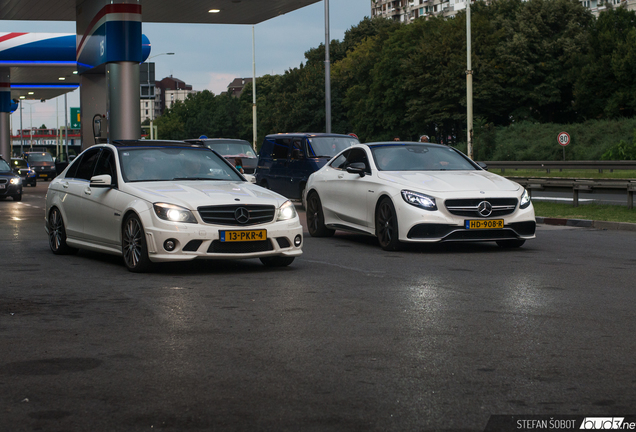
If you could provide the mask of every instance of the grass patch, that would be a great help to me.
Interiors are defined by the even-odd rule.
[[[547,202],[533,201],[536,216],[543,217],[593,220],[600,221],[623,222],[636,223],[636,209],[629,210],[627,207],[615,205],[585,204],[580,204],[577,208],[570,204],[555,203]]]
[[[498,169],[489,169],[490,172],[507,177],[532,177],[539,178],[543,177],[558,178],[602,179],[636,179],[636,170],[615,170],[612,172],[605,170],[601,173],[596,170],[569,170],[565,169],[560,171],[557,169],[551,169],[549,173],[545,169],[541,170],[535,169],[508,169],[504,170]]]

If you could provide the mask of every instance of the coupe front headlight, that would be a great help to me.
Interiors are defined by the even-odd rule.
[[[10,181],[11,184],[16,185],[20,184],[21,182],[21,178],[17,177],[19,178],[12,178]]]
[[[404,200],[411,205],[431,211],[437,210],[435,198],[429,196],[421,193],[406,190],[402,190],[401,193]]]
[[[277,221],[283,221],[292,219],[296,217],[297,215],[295,208],[292,202],[288,200],[288,201],[284,202],[279,209]]]
[[[152,205],[157,216],[161,219],[172,222],[191,223],[197,223],[196,219],[190,210],[182,207],[170,204],[162,203],[156,203]]]
[[[524,189],[524,191],[521,197],[520,202],[520,209],[524,209],[528,207],[530,205],[531,201],[530,196],[527,191],[527,190]]]

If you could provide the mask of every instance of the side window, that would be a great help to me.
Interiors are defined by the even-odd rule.
[[[272,159],[287,159],[291,142],[291,138],[285,138],[281,139],[276,139],[272,153]]]
[[[335,169],[344,169],[347,159],[348,154],[349,156],[350,150],[347,150],[338,156],[331,162],[330,166]]]
[[[80,162],[75,175],[74,176],[75,178],[89,180],[92,176],[99,154],[101,149],[98,148],[91,151],[85,153]]]
[[[303,144],[303,140],[300,138],[294,138],[292,144],[292,149],[291,158],[294,159],[302,159],[304,156]]]
[[[106,174],[110,175],[113,183],[117,180],[114,157],[111,151],[107,149],[104,149],[101,154],[98,160],[94,171],[93,176],[98,175],[102,175]]]
[[[352,163],[365,163],[365,170],[367,173],[371,173],[370,169],[370,165],[368,161],[367,155],[364,149],[356,148],[351,150],[347,158],[346,166]]]

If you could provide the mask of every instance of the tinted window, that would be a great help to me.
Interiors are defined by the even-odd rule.
[[[111,151],[105,148],[100,155],[94,171],[93,176],[109,174],[111,176],[112,182],[116,182],[116,173],[115,166],[114,157]]]
[[[411,171],[478,170],[466,157],[451,147],[413,144],[400,145],[386,144],[388,145],[373,146],[372,151],[373,157],[377,167],[381,170],[392,171]]]
[[[289,148],[291,142],[291,138],[286,138],[282,139],[276,139],[274,145],[272,152],[272,159],[287,159]]]
[[[27,162],[23,159],[13,159],[11,162],[12,166],[15,168],[27,168],[28,166]]]
[[[246,142],[244,143],[227,143],[211,142],[206,144],[206,146],[216,151],[224,156],[231,156],[240,157],[255,158],[256,155],[250,144]]]
[[[0,160],[0,171],[2,172],[11,171],[11,169],[8,163],[4,160]]]
[[[86,152],[80,161],[78,166],[77,171],[73,177],[75,178],[89,180],[93,175],[94,169],[101,149],[97,148]]]
[[[51,154],[47,153],[32,153],[28,154],[28,160],[32,162],[54,162],[52,157]]]

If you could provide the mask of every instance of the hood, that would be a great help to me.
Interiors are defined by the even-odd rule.
[[[281,195],[269,190],[248,182],[208,181],[177,181],[175,182],[150,182],[128,183],[126,189],[132,194],[140,198],[153,203],[162,202],[178,205],[194,211],[200,206],[240,204],[258,204],[280,206],[288,199]]]
[[[422,190],[433,192],[476,192],[515,191],[519,190],[520,185],[501,176],[485,171],[420,171],[416,172],[400,171],[380,171],[378,177],[387,181],[397,183],[405,187],[412,188],[417,191]]]

